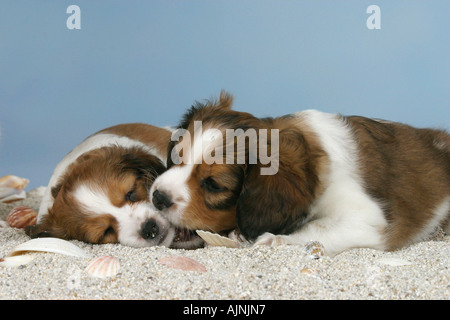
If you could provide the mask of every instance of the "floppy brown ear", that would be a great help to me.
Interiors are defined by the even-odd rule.
[[[276,234],[289,234],[298,229],[304,224],[307,217],[309,207],[314,198],[318,181],[316,166],[317,159],[308,147],[304,138],[300,132],[289,129],[279,133],[279,170],[273,175],[261,175],[261,163],[248,165],[241,193],[237,203],[237,224],[242,234],[249,240],[254,240],[265,232]]]
[[[65,231],[55,219],[50,208],[48,214],[43,217],[37,224],[25,228],[25,233],[33,239],[35,238],[50,237],[54,237],[64,239],[69,239],[67,234]]]
[[[248,169],[247,176],[237,203],[237,212],[236,216],[238,228],[247,240],[254,240],[259,236],[266,232],[277,234],[287,234],[291,233],[300,227],[304,222],[307,216],[307,207],[297,186],[295,180],[295,176],[291,176],[284,170],[280,170],[275,176],[263,176],[259,174],[260,167],[256,165],[250,165]]]
[[[29,226],[25,227],[25,233],[33,239],[35,238],[50,237],[54,237],[51,233],[50,226],[49,227],[48,222],[45,218],[44,221],[38,224],[32,225],[34,226]]]

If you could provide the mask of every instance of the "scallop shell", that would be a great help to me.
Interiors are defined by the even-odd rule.
[[[205,266],[194,260],[190,258],[181,256],[169,256],[161,258],[158,261],[159,263],[171,268],[179,269],[187,271],[193,271],[206,272],[207,270]]]
[[[215,233],[213,233],[206,231],[200,230],[196,230],[197,234],[209,245],[214,246],[222,246],[230,248],[237,248],[241,245],[237,241],[220,235]]]
[[[88,265],[85,270],[90,276],[100,278],[114,277],[119,271],[120,269],[120,264],[118,259],[114,257],[110,256],[100,256],[90,261]]]
[[[0,178],[0,202],[8,203],[11,202],[25,199],[26,195],[24,188],[28,185],[29,181],[28,179],[22,178],[12,175],[8,175]]]
[[[13,209],[9,214],[6,220],[9,225],[10,226],[16,228],[21,228],[20,229],[36,224],[37,216],[38,214],[32,208],[25,206],[18,206]]]
[[[311,268],[304,268],[300,270],[300,273],[303,275],[315,278],[320,278],[318,270]]]
[[[12,252],[7,256],[14,256],[22,254],[29,251],[33,251],[50,252],[62,254],[70,256],[81,257],[83,258],[88,256],[82,249],[71,243],[62,239],[54,238],[48,237],[50,238],[36,238],[21,244],[14,248]]]
[[[0,259],[0,266],[5,267],[15,267],[28,264],[29,263],[34,259],[34,256],[25,254],[27,255],[11,256]]]
[[[316,241],[310,241],[305,245],[304,250],[308,256],[312,259],[319,259],[323,256],[325,252],[324,247],[320,242]]]

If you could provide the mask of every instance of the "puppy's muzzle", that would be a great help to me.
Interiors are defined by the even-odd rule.
[[[167,194],[158,190],[156,190],[153,192],[152,199],[153,205],[160,211],[166,208],[172,207],[173,203],[170,198]]]
[[[143,239],[147,240],[151,240],[155,238],[160,235],[160,228],[158,225],[157,221],[153,219],[148,219],[148,220],[144,222],[141,226],[140,235]]]

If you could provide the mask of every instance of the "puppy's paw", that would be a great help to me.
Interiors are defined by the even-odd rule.
[[[255,245],[264,245],[275,246],[284,244],[288,244],[287,243],[285,236],[281,235],[276,235],[267,232],[258,237],[255,242]]]

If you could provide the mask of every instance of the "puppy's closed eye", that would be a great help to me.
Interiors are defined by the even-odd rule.
[[[125,194],[125,200],[129,202],[137,202],[139,199],[137,194],[136,189],[134,189]]]
[[[207,191],[213,193],[218,193],[226,190],[226,188],[221,186],[211,177],[207,177],[201,181],[201,187]]]
[[[116,232],[112,226],[109,226],[104,232],[103,236],[106,237],[111,235],[115,235],[115,231]]]

